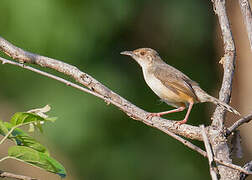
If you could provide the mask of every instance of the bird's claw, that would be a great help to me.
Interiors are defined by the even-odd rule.
[[[177,121],[176,124],[181,125],[186,123],[188,121],[184,119],[185,120]]]
[[[158,113],[150,113],[147,115],[147,119],[149,119],[155,116],[159,117],[162,116]]]

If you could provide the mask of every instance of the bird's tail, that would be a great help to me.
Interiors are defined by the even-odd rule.
[[[209,95],[203,90],[199,87],[198,86],[194,86],[193,88],[195,92],[195,93],[197,96],[199,101],[202,102],[211,102],[222,107],[227,110],[231,112],[240,116],[242,115],[236,110],[227,104],[223,102],[216,98]]]
[[[232,107],[216,98],[213,97],[209,95],[208,102],[211,102],[222,107],[231,112],[240,116],[242,115],[236,110]]]

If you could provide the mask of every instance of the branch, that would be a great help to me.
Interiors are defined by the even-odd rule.
[[[234,73],[235,65],[235,56],[236,52],[233,38],[230,27],[225,5],[225,0],[212,0],[214,11],[218,17],[219,23],[221,30],[224,48],[224,56],[222,60],[224,71],[222,86],[219,95],[220,100],[224,102],[229,103],[231,95],[232,87],[232,81]],[[232,163],[232,159],[230,157],[230,153],[229,148],[227,143],[227,139],[224,135],[224,126],[225,110],[221,107],[217,107],[214,113],[212,118],[213,120],[211,125],[209,129],[209,139],[212,146],[213,152],[215,157],[227,163]],[[233,180],[237,180],[239,177],[239,171],[229,168],[223,166],[217,163],[217,167],[220,175],[221,180],[227,180],[225,179]]]
[[[223,40],[224,48],[224,55],[222,63],[223,63],[224,73],[223,77],[222,86],[219,93],[219,99],[225,103],[229,103],[231,95],[232,87],[232,81],[234,73],[235,65],[235,56],[236,52],[232,34],[230,28],[229,21],[227,16],[225,4],[225,0],[212,0],[215,13],[217,14],[221,30]],[[222,129],[224,125],[224,121],[225,111],[222,107],[217,107],[214,113],[212,125],[220,129]]]
[[[3,178],[11,178],[19,180],[39,180],[31,177],[20,175],[15,174],[7,172],[1,171],[0,169],[0,177]]]
[[[84,91],[103,99],[107,102],[112,104],[116,106],[127,114],[131,118],[142,122],[149,126],[156,128],[164,132],[169,131],[183,136],[191,139],[202,140],[200,129],[197,127],[185,124],[183,125],[179,125],[174,121],[169,120],[157,117],[153,117],[152,119],[146,119],[149,113],[139,108],[117,94],[115,93],[105,86],[89,75],[81,71],[76,67],[60,61],[58,60],[35,54],[25,51],[13,45],[6,40],[0,37],[0,49],[6,54],[22,63],[27,63],[36,64],[42,67],[46,67],[55,70],[71,77],[81,84],[89,88],[91,91]],[[7,62],[6,60],[2,59],[2,62]],[[29,69],[25,65],[24,68]],[[66,85],[71,85],[70,83]]]
[[[233,132],[240,126],[245,123],[247,123],[251,121],[252,119],[252,113],[248,114],[247,116],[243,117],[237,121],[231,126],[227,129],[225,136],[227,137]]]
[[[239,3],[240,7],[243,17],[243,21],[246,27],[247,32],[250,45],[250,48],[252,52],[252,15],[250,5],[248,0],[239,0]]]
[[[102,99],[108,103],[111,103],[111,100],[106,98],[107,97],[102,96],[96,92],[90,90],[71,82],[59,77],[42,71],[26,65],[11,61],[0,57],[0,62],[1,60],[3,64],[9,64],[17,66],[37,73],[56,80],[63,83],[67,85],[78,89],[84,92],[86,92],[98,97]],[[203,150],[195,145],[170,131],[166,128],[166,123],[165,121],[162,125],[162,122],[160,127],[157,128],[169,135],[175,139],[179,141],[186,146],[202,155],[203,157],[207,157],[207,153]],[[232,164],[224,162],[222,160],[215,158],[214,159],[215,161],[223,165],[240,171],[241,172],[243,172],[244,174],[248,174],[250,173],[243,169],[239,166]],[[148,125],[154,127],[155,123],[151,124]],[[161,122],[156,122],[159,123]]]
[[[98,97],[102,99],[108,103],[111,103],[111,100],[106,98],[95,92],[90,90],[71,82],[57,76],[42,71],[29,66],[11,61],[0,57],[0,61],[2,61],[2,64],[9,64],[17,66],[37,73],[50,78],[54,79],[67,85],[88,93]],[[200,153],[200,154],[204,154],[205,152],[198,147],[194,145],[188,141],[175,134],[171,132],[165,127],[166,122],[162,124],[164,125],[162,126],[160,126],[159,129],[182,143],[186,146]],[[149,125],[154,127],[155,124],[154,123],[152,124]],[[11,132],[10,130],[8,134],[12,133]]]
[[[206,133],[204,125],[201,125],[200,127],[202,130],[202,135],[203,139],[207,154],[208,160],[209,162],[210,174],[212,178],[212,180],[218,180],[216,170],[215,172],[216,168],[215,170],[213,166],[214,162],[214,158],[212,150],[207,136]]]

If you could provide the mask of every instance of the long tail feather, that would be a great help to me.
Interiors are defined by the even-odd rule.
[[[209,95],[203,90],[198,86],[193,86],[193,88],[197,97],[200,102],[211,102],[222,107],[231,112],[240,116],[242,115],[236,110],[227,104],[221,101],[220,100]]]
[[[238,115],[241,116],[241,114],[236,110],[234,108],[223,102],[218,99],[214,98],[215,97],[210,96],[210,102],[212,102],[217,105],[221,106],[229,111]]]

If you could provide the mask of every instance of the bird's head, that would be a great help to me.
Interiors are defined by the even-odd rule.
[[[131,56],[132,58],[136,60],[141,67],[147,67],[153,64],[155,61],[160,59],[160,58],[157,52],[154,50],[150,48],[141,48],[137,49],[133,51],[124,51],[119,54]]]

